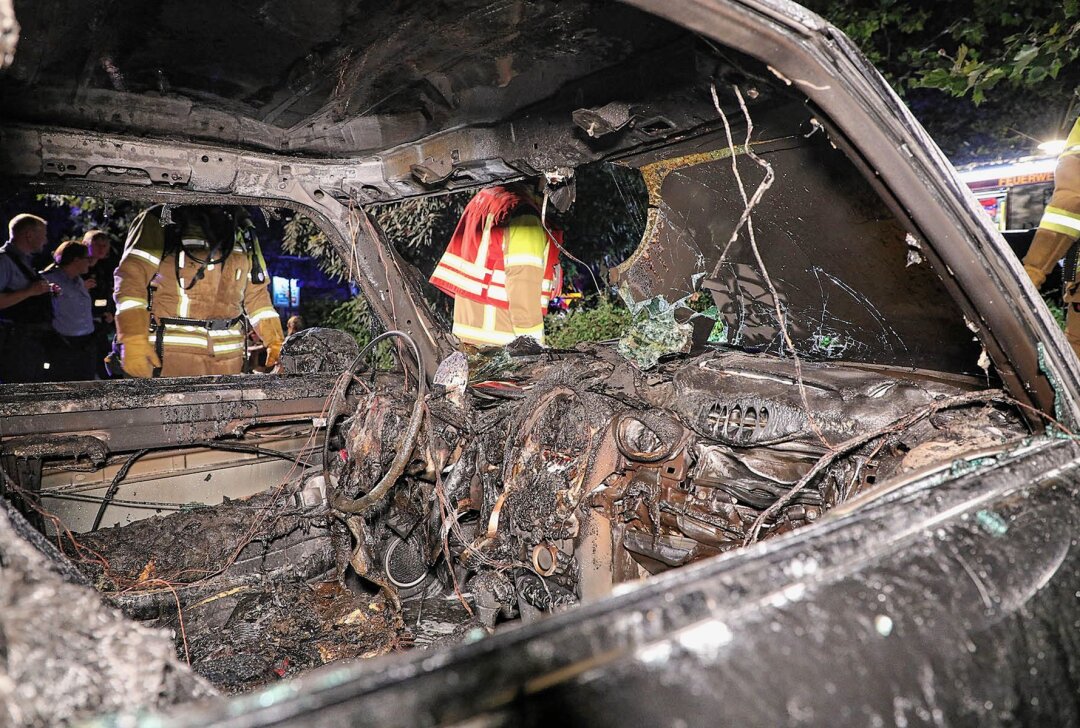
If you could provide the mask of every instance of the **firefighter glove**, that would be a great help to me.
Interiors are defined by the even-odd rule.
[[[153,376],[154,369],[161,366],[160,360],[153,347],[150,343],[148,337],[126,336],[122,345],[121,366],[128,375],[138,378],[149,378]]]
[[[282,343],[281,341],[266,344],[266,360],[265,367],[272,368],[277,364],[279,360]]]
[[[265,366],[272,369],[278,362],[280,351],[284,338],[280,319],[276,314],[256,321],[255,328],[266,349],[266,357]]]

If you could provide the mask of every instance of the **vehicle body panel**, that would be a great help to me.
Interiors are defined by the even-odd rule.
[[[1051,401],[1051,386],[1039,366],[1052,367],[1058,386],[1071,388],[1078,377],[1064,342],[990,223],[971,213],[978,205],[937,148],[892,91],[843,36],[815,16],[790,5],[706,3],[654,6],[642,1],[638,6],[762,61],[783,81],[807,96],[838,144],[871,180],[882,180],[878,191],[901,221],[910,221],[918,239],[927,241],[926,254],[977,331],[997,371],[1019,398],[1033,397],[1044,406]],[[444,170],[434,177],[440,187],[474,186],[597,158],[599,151],[558,122],[557,105],[520,112],[517,119],[443,131],[426,137],[418,130],[413,140],[376,154],[352,156],[335,164],[306,166],[296,158],[224,155],[212,147],[173,145],[186,150],[163,168],[160,155],[107,133],[94,140],[50,135],[12,139],[25,133],[7,126],[3,131],[4,162],[18,179],[56,180],[56,174],[92,179],[98,174],[119,182],[127,175],[138,185],[154,182],[158,193],[205,193],[204,201],[222,193],[303,206],[329,222],[358,258],[364,291],[377,305],[392,296],[399,314],[409,298],[396,283],[383,283],[387,268],[399,268],[381,245],[366,239],[371,231],[348,221],[348,202],[369,203],[429,193],[430,166]],[[664,104],[667,137],[716,119],[705,98],[688,98],[684,92]],[[642,145],[648,136],[638,130],[602,152],[607,156]],[[1036,341],[1062,354],[1040,364]],[[413,333],[424,331],[425,346],[437,348],[428,325],[411,324]],[[519,108],[512,98],[500,100],[499,115],[513,115]],[[600,91],[571,84],[570,88],[597,98]],[[409,321],[423,321],[424,311],[410,311]],[[663,76],[651,76],[650,85],[663,88]],[[7,86],[7,93],[21,94],[18,83]],[[981,296],[985,290],[1002,290],[1001,296]],[[618,25],[619,17],[592,21]],[[1060,405],[1071,409],[1074,391]]]
[[[263,93],[260,126],[242,108],[215,129],[228,95],[209,98],[206,108],[183,107],[185,141],[167,141],[178,119],[162,121],[157,100],[118,122],[81,107],[56,118],[63,95],[45,97],[40,112],[74,128],[36,129],[37,112],[17,83],[6,90],[17,103],[0,126],[0,161],[9,183],[180,202],[236,202],[292,206],[317,219],[347,260],[380,319],[415,336],[430,370],[451,348],[397,254],[386,246],[362,206],[474,187],[607,157],[645,168],[695,135],[712,132],[710,153],[742,143],[723,140],[709,89],[684,83],[648,105],[644,117],[663,121],[599,143],[567,121],[572,111],[619,96],[655,52],[671,65],[640,84],[652,92],[694,64],[665,49],[695,34],[763,64],[779,87],[806,95],[805,110],[858,170],[892,216],[890,253],[899,258],[914,243],[939,281],[904,291],[882,286],[884,299],[951,297],[949,326],[926,334],[942,371],[996,375],[1035,430],[1054,419],[1042,435],[895,482],[807,528],[654,577],[566,613],[443,651],[327,668],[254,694],[148,719],[146,725],[536,725],[557,719],[574,724],[826,724],[1078,722],[1075,609],[1080,577],[1072,546],[1077,523],[1077,447],[1068,433],[1080,419],[1080,364],[999,234],[908,110],[841,33],[797,5],[757,0],[632,1],[608,18],[587,3],[493,3],[493,12],[516,29],[538,26],[523,55],[543,56],[551,75],[538,82],[536,69],[497,75],[500,46],[471,54],[474,35],[449,35],[471,60],[447,63],[460,77],[481,76],[452,114],[412,88],[373,120],[350,104],[384,99],[377,72],[365,77],[363,61],[346,60],[340,88],[298,81],[291,96]],[[638,298],[682,293],[678,279],[700,265],[675,248],[657,223],[620,275]],[[610,28],[643,13],[666,19],[655,39],[612,50],[585,41],[562,57],[547,59],[549,33],[586,21]],[[312,416],[311,402],[248,406],[245,386],[214,402],[215,385],[201,382],[188,397],[195,420],[211,422],[233,408],[242,424]],[[588,70],[628,59],[628,71],[602,92],[603,76],[568,79],[560,73],[583,59]],[[150,417],[170,444],[190,443],[222,430],[180,427],[156,414]],[[96,85],[85,99],[130,97],[96,67],[86,66]],[[403,36],[387,36],[367,58],[394,66]],[[83,433],[78,406],[49,426],[58,434]],[[12,434],[32,433],[11,390],[0,392],[15,408]],[[805,267],[852,249],[837,243],[792,267]],[[670,270],[636,268],[652,252],[669,256]],[[914,368],[921,360],[915,353],[872,363]],[[319,11],[323,32],[335,25],[335,4]],[[754,165],[744,156],[734,161],[754,187]],[[147,120],[151,139],[123,133]],[[538,20],[537,10],[562,5],[549,21]],[[148,442],[124,433],[122,450]],[[154,79],[140,78],[134,88],[153,91]],[[420,25],[402,23],[403,35],[421,33]],[[441,38],[431,58],[445,58]]]
[[[1078,519],[1076,444],[1062,440],[1040,443],[968,475],[922,478],[817,527],[657,577],[600,602],[436,655],[417,654],[316,672],[291,684],[165,720],[165,726],[360,725],[545,725],[556,719],[573,725],[664,724],[868,725],[902,723],[995,725],[1076,723],[1075,610],[1074,586],[1080,578],[1071,537]]]

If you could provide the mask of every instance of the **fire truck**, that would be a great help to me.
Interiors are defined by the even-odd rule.
[[[1004,233],[1030,232],[1036,228],[1053,191],[1056,157],[1026,158],[1007,163],[958,169],[961,179],[970,187],[988,215],[993,219],[998,229]]]
[[[1005,238],[1016,255],[1021,258],[1026,254],[1054,188],[1054,172],[1057,162],[1056,156],[1022,158],[1009,162],[990,165],[976,165],[958,168],[959,176],[969,187]],[[1060,290],[1061,265],[1049,275],[1043,293]]]

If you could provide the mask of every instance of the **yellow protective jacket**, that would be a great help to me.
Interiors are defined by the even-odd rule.
[[[548,273],[555,267],[550,264],[552,256],[557,260],[557,250],[552,254],[553,245],[538,216],[529,214],[511,218],[505,225],[505,234],[501,236],[504,264],[496,282],[505,292],[506,304],[476,301],[464,295],[455,295],[453,332],[461,341],[481,347],[504,346],[520,336],[529,336],[544,344],[544,314],[553,289],[552,280],[558,276]],[[491,232],[492,221],[489,215],[484,231],[485,237]]]
[[[533,196],[516,185],[491,187],[480,191],[469,201],[446,249],[430,278],[432,284],[458,301],[464,299],[505,309],[510,308],[506,279],[506,269],[524,262],[534,264],[532,245],[528,245],[526,250],[515,253],[504,236],[516,216],[528,216],[538,221],[541,210]],[[539,262],[543,276],[539,311],[546,314],[550,297],[558,294],[559,273],[558,266],[558,248],[562,241],[562,230],[546,230],[540,239],[550,243],[539,253],[543,257]]]
[[[142,213],[132,225],[115,277],[116,322],[118,339],[122,345],[133,337],[143,337],[159,350],[163,376],[240,373],[246,350],[244,317],[269,347],[284,340],[280,319],[270,300],[265,263],[253,231],[240,225],[228,253],[219,253],[217,261],[212,260],[209,236],[200,224],[177,209],[174,213],[181,221],[178,239],[169,244],[160,219],[162,209],[159,205]],[[257,262],[262,281],[251,281],[252,264]],[[180,323],[169,319],[186,319]]]
[[[1032,244],[1023,261],[1024,266],[1036,287],[1041,287],[1047,275],[1080,237],[1080,119],[1078,119],[1069,135],[1065,149],[1059,158],[1055,174],[1055,186],[1053,195],[1045,211]]]
[[[1059,158],[1055,173],[1055,185],[1052,197],[1045,211],[1031,246],[1022,262],[1025,269],[1037,289],[1042,286],[1048,274],[1058,262],[1080,238],[1080,118],[1070,132],[1065,149]],[[1066,308],[1066,337],[1076,353],[1080,357],[1080,280],[1065,281],[1064,301]]]

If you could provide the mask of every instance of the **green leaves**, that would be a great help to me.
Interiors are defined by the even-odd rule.
[[[44,194],[35,196],[36,201],[56,210],[57,214],[63,216],[63,225],[58,225],[50,218],[50,231],[58,230],[63,239],[80,239],[84,233],[91,229],[102,229],[111,236],[115,249],[121,250],[132,222],[148,205],[124,200],[108,201],[98,198],[69,195]]]
[[[328,239],[312,220],[302,215],[294,215],[284,226],[282,249],[290,255],[309,257],[316,261],[320,269],[332,279],[338,281],[346,280],[348,276],[348,268]]]
[[[1014,73],[1021,72],[1029,65],[1038,58],[1040,51],[1039,45],[1026,45],[1017,52],[1013,59],[1013,69]]]
[[[382,327],[375,318],[369,306],[363,297],[358,296],[352,299],[340,303],[330,310],[321,321],[314,324],[341,330],[351,334],[361,347],[366,346]],[[393,368],[394,360],[391,341],[385,341],[377,344],[372,355],[376,368],[386,370]]]
[[[1055,77],[1075,59],[1080,26],[1073,21],[1080,13],[1080,0],[1033,0],[1022,4],[1009,0],[965,0],[947,3],[911,0],[807,0],[808,5],[842,28],[901,91],[911,88],[935,88],[954,95],[980,99],[1001,81],[1028,86]]]
[[[623,306],[604,296],[594,308],[576,307],[567,314],[553,314],[545,317],[545,343],[552,348],[570,348],[581,342],[592,342],[619,339],[624,335],[631,322],[631,313]]]
[[[373,208],[370,211],[386,236],[394,245],[397,251],[410,262],[417,266],[425,276],[429,275],[452,235],[457,222],[473,193],[467,192],[434,197],[410,199]]]
[[[1032,153],[1031,137],[1044,140],[1064,133],[1075,118],[1076,89],[1080,86],[1080,0],[953,0],[946,2],[923,0],[802,0],[847,33],[907,101],[937,141],[957,163],[975,156],[996,156],[1015,151]]]

